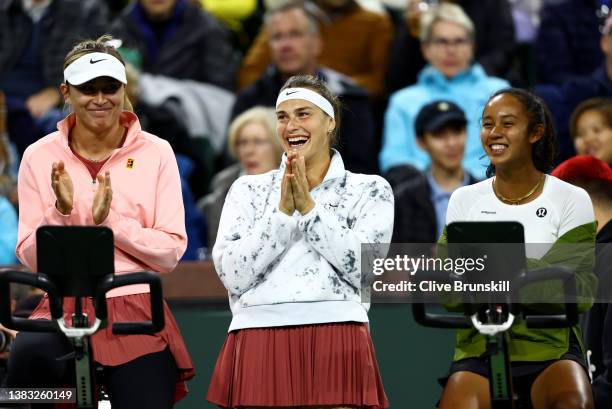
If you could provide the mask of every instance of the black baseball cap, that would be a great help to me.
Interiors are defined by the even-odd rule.
[[[459,106],[452,102],[447,100],[437,100],[423,106],[417,115],[415,122],[415,129],[417,137],[421,137],[428,132],[435,132],[441,129],[450,122],[458,123],[464,126],[468,123],[464,112]]]

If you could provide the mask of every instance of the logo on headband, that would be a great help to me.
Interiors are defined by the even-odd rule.
[[[290,91],[292,92],[287,91],[286,94],[286,95],[290,95],[298,92],[300,91]]]
[[[102,61],[105,61],[106,59],[93,60],[93,58],[89,60],[90,64],[95,64]]]

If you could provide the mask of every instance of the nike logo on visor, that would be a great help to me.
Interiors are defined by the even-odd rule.
[[[290,92],[286,92],[286,95],[290,95],[299,92],[297,91],[294,91]]]
[[[90,59],[90,64],[95,64],[101,61],[105,61],[107,59],[102,59],[96,60]]]

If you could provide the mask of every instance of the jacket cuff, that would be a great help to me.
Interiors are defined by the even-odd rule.
[[[298,226],[300,231],[304,234],[306,234],[309,227],[313,222],[321,220],[320,213],[321,205],[315,202],[315,206],[307,213],[303,215],[299,214],[298,221]]]
[[[73,207],[72,212],[68,215],[63,214],[57,209],[55,205],[50,206],[44,213],[44,217],[47,224],[52,225],[62,225],[67,226],[75,224],[74,222],[75,210],[76,206],[73,202]]]

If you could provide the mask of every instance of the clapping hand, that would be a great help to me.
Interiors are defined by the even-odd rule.
[[[70,176],[66,170],[63,161],[55,162],[52,165],[51,179],[52,187],[56,197],[56,207],[58,211],[64,215],[68,215],[71,213],[73,206],[73,200],[74,190],[72,181]]]
[[[289,176],[295,209],[299,211],[303,215],[311,211],[314,207],[315,203],[310,194],[310,189],[306,174],[306,169],[304,156],[302,154],[290,153],[288,157],[289,162],[290,160],[292,172]]]
[[[290,216],[295,212],[295,206],[291,184],[292,167],[290,159],[294,153],[288,153],[287,159],[285,163],[286,167],[281,184],[281,196],[279,204],[279,209],[284,213]]]
[[[94,199],[92,209],[93,222],[97,225],[101,224],[108,216],[112,199],[112,192],[110,174],[107,170],[104,175],[98,174],[97,177],[98,187]]]

